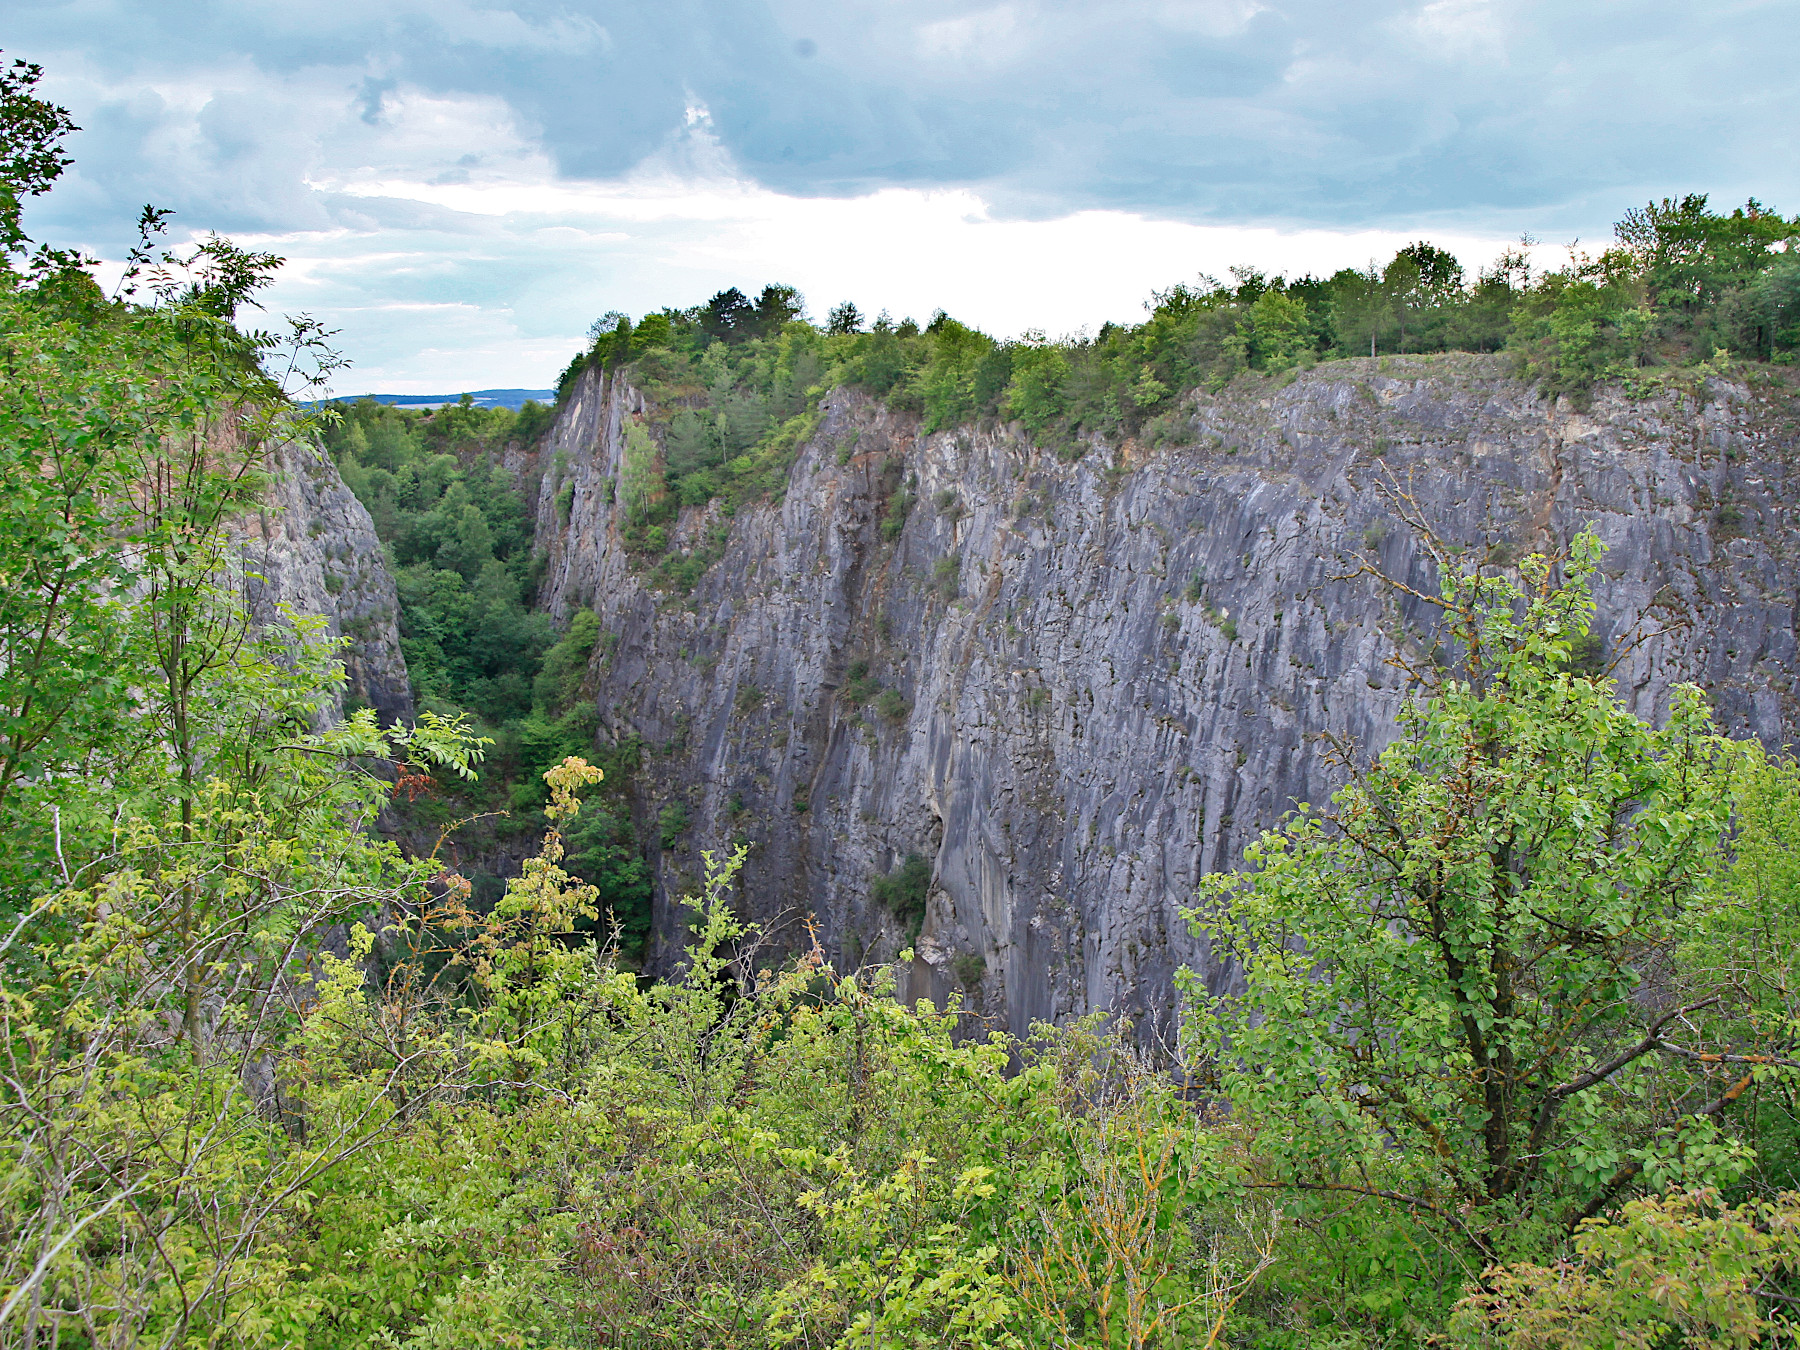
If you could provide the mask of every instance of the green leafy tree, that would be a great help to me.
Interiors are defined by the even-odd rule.
[[[1722,334],[1734,350],[1756,359],[1793,359],[1793,353],[1800,348],[1800,256],[1787,255],[1773,262],[1745,287],[1726,296],[1720,307],[1720,326]]]
[[[757,336],[768,338],[779,335],[787,324],[801,319],[804,313],[804,298],[796,287],[771,282],[764,286],[755,303],[751,326]]]
[[[160,427],[144,396],[152,381],[131,353],[141,323],[122,321],[83,277],[63,278],[30,288],[17,275],[1,270],[0,335],[0,546],[5,558],[0,584],[0,819],[13,809],[21,790],[39,799],[22,811],[36,816],[49,781],[81,764],[122,729],[129,703],[124,657],[123,594],[131,585],[135,569],[120,543],[130,535],[124,496],[141,452],[158,439]]]
[[[1372,261],[1366,273],[1344,268],[1334,275],[1329,282],[1331,321],[1340,354],[1375,356],[1381,343],[1395,327],[1392,300],[1382,286],[1382,280]]]
[[[1435,350],[1443,345],[1442,327],[1463,299],[1463,267],[1453,255],[1422,240],[1402,248],[1383,271],[1382,286],[1396,329],[1397,350]]]
[[[635,836],[628,813],[617,803],[591,798],[584,802],[581,813],[568,829],[569,869],[595,888],[595,904],[603,933],[617,925],[620,955],[640,960],[650,937],[654,878]]]
[[[655,443],[641,422],[633,418],[625,423],[625,447],[619,485],[620,499],[630,520],[639,523],[647,521],[664,499],[666,488],[660,457]]]
[[[1068,356],[1062,349],[1044,339],[1042,334],[1030,335],[1014,352],[1012,379],[1006,398],[1006,412],[1022,421],[1033,434],[1042,434],[1058,423],[1067,411],[1064,389],[1070,367]]]
[[[1790,758],[1771,759],[1746,745],[1733,781],[1733,832],[1702,906],[1692,915],[1676,954],[1676,981],[1684,1003],[1705,1005],[1688,1018],[1694,1030],[1688,1043],[1667,1047],[1685,1072],[1675,1090],[1712,1101],[1727,1095],[1736,1100],[1746,1142],[1755,1149],[1754,1163],[1733,1189],[1766,1197],[1800,1189],[1800,1056],[1794,1052],[1800,1041],[1800,767]]]
[[[1249,308],[1241,324],[1240,330],[1245,340],[1251,364],[1273,373],[1293,367],[1312,346],[1306,307],[1299,299],[1289,296],[1283,289],[1271,288],[1264,291]]]
[[[732,287],[715,294],[705,305],[699,317],[700,327],[709,338],[730,342],[740,341],[752,335],[757,316],[755,308],[737,287]]]
[[[0,67],[0,260],[6,260],[30,243],[20,222],[23,199],[46,192],[72,161],[62,147],[64,138],[77,129],[66,109],[37,96],[34,91],[43,74],[39,65],[16,59],[8,66]]]
[[[1489,1254],[1575,1224],[1646,1171],[1665,1182],[1736,1175],[1744,1158],[1716,1129],[1731,1096],[1665,1099],[1651,1068],[1678,1050],[1691,1009],[1652,978],[1695,913],[1731,812],[1722,772],[1732,759],[1694,688],[1678,688],[1666,726],[1653,729],[1619,706],[1608,679],[1569,671],[1571,645],[1587,632],[1600,542],[1584,532],[1561,564],[1537,555],[1520,564],[1522,582],[1461,567],[1426,535],[1442,576],[1441,594],[1407,593],[1438,610],[1457,651],[1455,668],[1417,667],[1397,740],[1335,796],[1328,813],[1300,812],[1249,850],[1250,872],[1209,878],[1195,926],[1241,964],[1242,988],[1211,998],[1190,978],[1189,1034],[1266,1157],[1266,1184],[1300,1193],[1378,1196]]]
[[[832,308],[828,317],[827,332],[834,335],[852,335],[861,332],[864,318],[858,307],[852,301],[844,301]]]
[[[1661,307],[1691,310],[1718,301],[1728,290],[1749,282],[1770,263],[1774,246],[1800,234],[1800,221],[1789,221],[1753,199],[1727,216],[1709,210],[1706,194],[1689,194],[1679,199],[1667,198],[1628,211],[1614,229],[1619,246],[1631,256],[1648,287],[1652,302]]]

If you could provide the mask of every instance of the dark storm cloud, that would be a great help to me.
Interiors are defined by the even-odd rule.
[[[740,0],[555,3],[143,3],[41,0],[13,10],[3,40],[9,49],[49,64],[64,89],[79,76],[83,189],[62,210],[119,210],[145,199],[173,202],[226,229],[324,227],[329,213],[301,185],[319,166],[319,121],[334,115],[378,128],[400,90],[500,100],[566,178],[613,178],[664,146],[693,103],[707,107],[717,139],[743,174],[787,193],[840,194],[886,185],[978,184],[1002,209],[1044,216],[1097,205],[1213,222],[1258,219],[1348,227],[1411,218],[1533,211],[1577,221],[1659,191],[1711,188],[1725,198],[1755,189],[1791,208],[1795,176],[1786,99],[1800,34],[1795,4],[1401,2],[1141,3],[744,3]]]

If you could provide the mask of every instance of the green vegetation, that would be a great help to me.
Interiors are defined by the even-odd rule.
[[[803,320],[801,297],[791,287],[767,285],[754,303],[734,287],[691,309],[664,309],[634,323],[616,312],[595,323],[590,348],[574,357],[558,384],[563,399],[584,371],[627,369],[656,411],[627,427],[625,538],[664,588],[686,594],[722,550],[722,537],[687,554],[672,553],[671,523],[680,509],[718,501],[727,518],[745,501],[780,494],[825,390],[847,384],[919,416],[927,433],[980,420],[1018,421],[1040,443],[1065,455],[1081,454],[1093,438],[1145,437],[1157,445],[1186,443],[1191,435],[1178,402],[1198,386],[1217,391],[1245,371],[1275,375],[1328,358],[1449,351],[1510,352],[1547,393],[1583,396],[1599,380],[1642,384],[1658,368],[1674,370],[1724,354],[1752,361],[1792,362],[1800,348],[1800,225],[1752,201],[1728,214],[1713,212],[1702,195],[1632,209],[1617,226],[1615,246],[1534,276],[1523,250],[1511,250],[1471,280],[1454,256],[1423,241],[1406,246],[1383,268],[1290,279],[1234,267],[1229,284],[1206,278],[1156,293],[1141,325],[1104,325],[1096,336],[1053,341],[1038,332],[1000,341],[937,312],[924,327],[879,316],[869,328],[853,303],[835,306],[823,330]],[[884,483],[883,537],[897,538],[912,503],[911,485]],[[848,463],[855,445],[843,444],[838,462]],[[953,514],[954,492],[937,506]]]
[[[689,817],[686,807],[677,801],[664,806],[658,817],[658,834],[661,845],[666,851],[676,848],[682,835],[686,832],[689,824]]]
[[[105,297],[76,256],[27,246],[16,204],[56,178],[67,118],[34,96],[35,68],[0,69],[0,455],[0,910],[0,1341],[34,1350],[431,1347],[960,1348],[1745,1347],[1793,1343],[1800,1304],[1800,765],[1715,735],[1698,691],[1684,688],[1662,728],[1624,710],[1585,644],[1600,548],[1590,534],[1502,579],[1432,542],[1453,651],[1416,670],[1398,741],[1318,814],[1303,811],[1263,837],[1245,874],[1210,879],[1194,922],[1239,957],[1239,978],[1215,992],[1189,980],[1182,1074],[1097,1019],[1011,1038],[953,1009],[902,1006],[894,965],[837,970],[815,940],[784,948],[734,912],[744,850],[707,857],[678,976],[640,980],[604,921],[606,867],[642,868],[608,812],[603,771],[575,753],[546,764],[602,637],[591,614],[537,647],[523,690],[496,678],[435,588],[416,589],[408,624],[437,644],[431,699],[464,700],[512,741],[511,795],[540,809],[544,832],[518,875],[487,897],[439,851],[412,858],[374,829],[378,814],[429,783],[471,784],[490,748],[460,703],[394,727],[332,713],[345,672],[318,619],[258,623],[246,609],[240,527],[263,498],[274,441],[316,431],[288,402],[333,363],[315,325],[246,333],[234,321],[279,261],[218,240],[166,249],[153,212],[121,293]],[[404,424],[390,464],[330,433],[375,500],[393,478],[388,543],[421,578],[512,579],[521,552],[476,431],[458,440]],[[930,863],[911,853],[870,891],[916,933],[929,895]],[[1261,320],[1271,350],[1302,332],[1296,309],[1269,302]],[[960,952],[949,969],[970,988],[987,978],[980,954]],[[657,826],[678,843],[687,813],[670,802]],[[859,316],[840,306],[833,338],[855,338]],[[763,322],[729,305],[707,322]]]
[[[1574,1238],[1575,1260],[1550,1268],[1527,1263],[1499,1269],[1458,1311],[1456,1329],[1459,1344],[1532,1349],[1551,1346],[1694,1347],[1776,1345],[1792,1338],[1793,1321],[1768,1311],[1769,1296],[1792,1277],[1794,1234],[1800,1226],[1800,1195],[1790,1192],[1776,1199],[1724,1206],[1715,1191],[1703,1189],[1630,1201],[1615,1220],[1586,1227]]]
[[[869,660],[859,659],[847,666],[842,689],[842,697],[849,705],[858,706],[866,703],[880,692],[882,685],[871,673]]]
[[[545,616],[530,612],[533,510],[499,459],[520,426],[535,419],[508,410],[453,406],[434,413],[412,412],[368,401],[349,406],[324,440],[347,484],[368,509],[390,560],[401,599],[403,649],[420,705],[470,710],[495,727],[528,714],[533,706],[533,680],[555,636]]]
[[[1800,1005],[1789,982],[1799,930],[1795,766],[1767,762],[1759,746],[1717,738],[1698,690],[1681,689],[1666,726],[1655,730],[1621,708],[1609,681],[1571,668],[1570,651],[1587,635],[1600,544],[1584,533],[1561,568],[1535,555],[1520,564],[1524,585],[1460,567],[1432,540],[1444,577],[1440,605],[1459,652],[1454,671],[1422,664],[1395,743],[1318,813],[1302,810],[1249,851],[1250,872],[1208,877],[1195,925],[1241,962],[1244,989],[1218,998],[1195,985],[1186,1030],[1239,1124],[1257,1137],[1256,1177],[1298,1216],[1358,1208],[1371,1261],[1365,1300],[1388,1315],[1438,1323],[1465,1284],[1492,1264],[1520,1263],[1487,1291],[1557,1294],[1532,1264],[1586,1232],[1584,1251],[1619,1251],[1587,1223],[1638,1194],[1720,1189],[1759,1203],[1796,1188],[1790,1037]]]
[[[422,828],[437,828],[466,816],[495,812],[481,827],[496,842],[519,841],[542,828],[543,770],[570,755],[596,756],[597,717],[583,683],[600,638],[599,618],[590,611],[577,612],[559,637],[546,615],[532,610],[535,482],[518,485],[501,463],[508,446],[526,445],[548,425],[548,411],[532,403],[519,412],[471,407],[464,403],[423,414],[361,400],[324,429],[324,440],[347,484],[368,507],[398,587],[402,647],[419,708],[449,716],[466,714],[494,742],[482,784],[444,786],[407,804],[402,816]],[[600,888],[599,912],[622,926],[628,952],[637,952],[650,930],[651,875],[632,823],[626,793],[640,752],[634,742],[611,747],[602,758],[607,776],[569,840],[571,869]],[[502,893],[505,883],[492,873],[470,872],[477,897],[485,903]]]
[[[930,586],[933,593],[946,602],[954,600],[959,593],[961,564],[960,556],[952,553],[937,560],[933,567]]]
[[[986,972],[986,960],[979,952],[965,952],[959,954],[952,963],[952,967],[962,984],[972,987],[979,985]]]
[[[870,884],[870,897],[890,912],[915,935],[923,921],[929,892],[931,873],[930,865],[919,853],[909,853],[902,862],[889,873],[873,877]]]

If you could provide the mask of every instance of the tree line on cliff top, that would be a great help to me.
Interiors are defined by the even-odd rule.
[[[1800,348],[1800,223],[1752,201],[1727,213],[1712,210],[1705,195],[1691,194],[1630,209],[1616,227],[1613,243],[1595,254],[1572,249],[1564,266],[1535,273],[1524,248],[1511,249],[1472,279],[1454,256],[1424,241],[1402,248],[1386,266],[1292,279],[1234,267],[1229,283],[1206,278],[1155,294],[1145,321],[1052,341],[1040,333],[998,340],[937,311],[926,324],[865,316],[850,301],[835,306],[821,326],[807,321],[796,289],[771,283],[754,300],[732,287],[689,309],[665,308],[635,321],[614,311],[600,318],[558,382],[565,399],[583,371],[625,368],[656,404],[636,445],[625,515],[628,542],[649,560],[663,559],[662,582],[682,590],[699,569],[692,550],[670,560],[668,523],[680,508],[721,499],[728,513],[744,500],[779,492],[825,388],[850,384],[920,417],[927,433],[978,420],[1016,420],[1041,445],[1075,456],[1093,441],[1138,436],[1155,444],[1182,443],[1192,434],[1181,400],[1197,387],[1217,391],[1245,371],[1276,377],[1331,358],[1451,351],[1503,352],[1547,394],[1584,398],[1601,381],[1653,387],[1657,372],[1720,358],[1788,364]]]
[[[288,398],[332,365],[313,324],[261,333],[238,321],[278,261],[214,238],[182,249],[160,244],[154,212],[121,290],[104,295],[81,258],[24,239],[16,203],[55,180],[67,115],[36,97],[34,67],[0,72],[0,790],[0,1345],[31,1347],[832,1347],[1634,1347],[1791,1345],[1800,1298],[1800,770],[1716,733],[1698,690],[1681,688],[1662,727],[1633,718],[1584,646],[1602,550],[1585,531],[1555,553],[1496,567],[1442,546],[1403,495],[1393,503],[1437,568],[1443,648],[1415,669],[1394,744],[1371,762],[1343,748],[1341,792],[1263,835],[1240,873],[1209,879],[1187,916],[1242,972],[1219,990],[1188,981],[1176,1059],[1152,1059],[1103,1019],[1011,1037],[965,1007],[901,1006],[891,968],[852,968],[806,924],[762,932],[736,917],[742,850],[716,851],[691,897],[684,965],[654,985],[620,965],[597,890],[569,871],[568,842],[602,769],[573,754],[541,772],[545,830],[519,875],[486,900],[431,847],[404,852],[374,828],[383,807],[481,773],[489,746],[453,713],[382,728],[368,710],[343,714],[341,644],[306,615],[261,622],[249,611],[241,543],[264,497],[274,441],[313,434]],[[1344,585],[1402,586],[1368,569]]]

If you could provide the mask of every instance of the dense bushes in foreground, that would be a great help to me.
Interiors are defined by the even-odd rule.
[[[648,987],[618,962],[600,892],[569,867],[601,770],[570,754],[542,771],[545,832],[535,855],[491,902],[434,856],[408,858],[369,828],[385,803],[431,779],[470,780],[491,746],[458,714],[427,710],[411,728],[331,715],[344,673],[316,620],[252,621],[233,522],[258,502],[272,439],[302,433],[271,370],[328,360],[304,323],[283,339],[240,332],[231,319],[274,262],[216,241],[141,254],[143,287],[108,300],[71,256],[21,253],[15,203],[24,183],[0,205],[0,802],[0,1344],[34,1347],[1006,1347],[1745,1346],[1793,1343],[1800,1297],[1796,1032],[1800,1027],[1800,768],[1715,735],[1693,689],[1661,730],[1630,717],[1585,643],[1598,545],[1583,534],[1564,557],[1484,569],[1436,547],[1447,649],[1419,669],[1397,742],[1371,766],[1352,761],[1330,811],[1293,817],[1261,842],[1245,875],[1211,882],[1192,919],[1238,956],[1244,980],[1216,998],[1192,989],[1181,1065],[1140,1059],[1124,1029],[1090,1023],[1011,1041],[958,1012],[897,1004],[888,970],[834,971],[816,947],[779,951],[733,916],[739,853],[713,860],[678,977]],[[54,177],[55,116],[13,123],[6,162]],[[552,648],[538,676],[560,698],[580,661]],[[12,71],[0,107],[32,106],[33,71]]]
[[[351,755],[394,754],[366,721],[257,753],[303,783],[248,782],[216,758],[195,807],[74,853],[1,952],[9,1070],[0,1089],[9,1182],[0,1216],[0,1332],[18,1344],[320,1346],[1477,1346],[1777,1344],[1800,1286],[1793,1044],[1800,894],[1800,770],[1709,734],[1697,703],[1661,733],[1633,721],[1601,679],[1568,671],[1571,642],[1585,630],[1592,541],[1580,541],[1564,578],[1528,559],[1524,595],[1505,577],[1447,573],[1444,604],[1475,655],[1419,702],[1396,746],[1338,797],[1330,831],[1303,815],[1267,839],[1229,907],[1195,915],[1245,954],[1243,994],[1191,1005],[1185,1086],[1098,1022],[1011,1041],[956,1013],[898,1005],[886,970],[832,971],[819,949],[777,952],[732,915],[738,854],[713,861],[681,978],[647,988],[577,929],[598,896],[566,871],[563,837],[597,771],[574,757],[546,772],[549,828],[537,856],[485,914],[459,878],[401,860],[354,829],[379,802]],[[220,669],[209,690],[271,689],[270,668],[249,655]],[[301,701],[336,677],[315,647],[280,688]],[[452,727],[419,749],[464,764]],[[343,956],[320,941],[334,919],[352,923]]]

